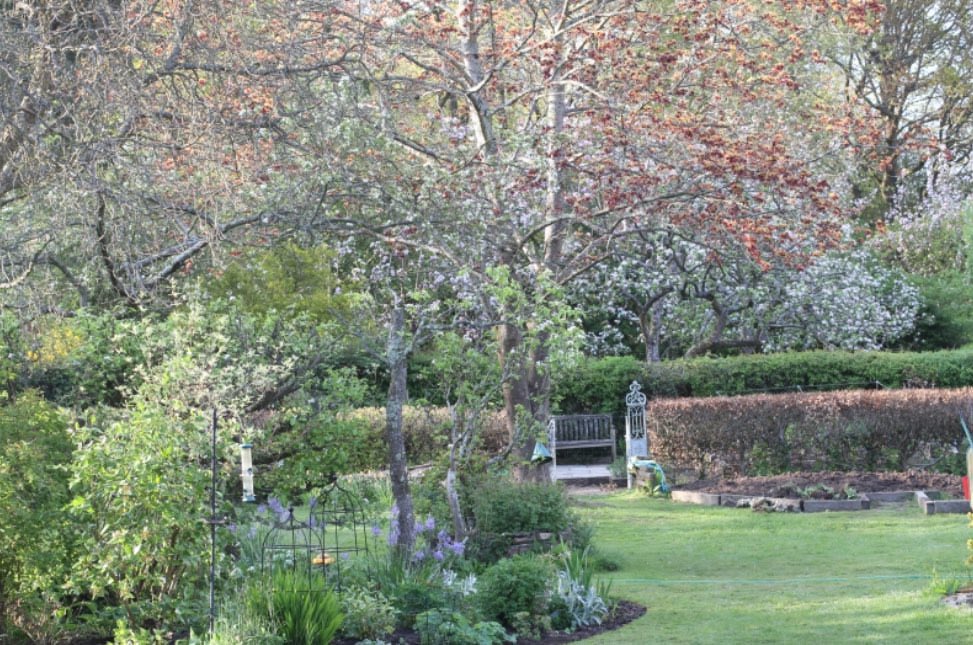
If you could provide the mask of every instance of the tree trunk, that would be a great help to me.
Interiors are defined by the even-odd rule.
[[[393,519],[397,525],[390,528],[392,535],[397,536],[393,544],[401,554],[411,554],[415,540],[415,531],[414,508],[409,485],[407,460],[403,429],[403,409],[407,396],[407,361],[409,352],[405,337],[405,315],[403,303],[396,298],[391,319],[387,350],[390,380],[386,406],[386,429],[389,452],[390,475],[392,492],[399,513]]]
[[[515,474],[518,479],[524,481],[544,481],[550,479],[549,465],[536,466],[530,463],[537,434],[545,430],[549,412],[550,385],[547,376],[540,376],[535,362],[540,358],[535,350],[528,356],[521,331],[515,325],[503,324],[500,328],[499,359],[502,372],[508,375],[503,385],[504,408],[509,440],[514,452],[519,458]]]
[[[447,401],[451,418],[451,440],[449,448],[449,464],[444,484],[446,491],[446,495],[453,522],[455,540],[461,540],[467,536],[468,528],[463,514],[456,483],[458,468],[461,462],[465,460],[467,448],[472,428],[468,418],[463,414],[462,409],[458,410],[456,405],[451,404]]]

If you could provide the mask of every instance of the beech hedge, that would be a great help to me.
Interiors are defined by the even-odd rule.
[[[969,419],[973,401],[973,387],[945,389],[855,390],[828,392],[775,394],[723,397],[655,399],[648,404],[647,419],[651,453],[656,460],[673,470],[693,470],[698,477],[765,474],[795,470],[902,470],[919,452],[963,451],[964,434],[958,418],[962,414]]]
[[[669,361],[647,365],[633,357],[613,357],[585,360],[575,368],[553,375],[554,399],[559,413],[624,412],[624,397],[632,380],[637,380],[648,397],[701,397],[769,392],[826,391],[863,388],[883,388],[924,387],[955,388],[973,386],[973,349],[931,352],[875,352],[817,351]]]

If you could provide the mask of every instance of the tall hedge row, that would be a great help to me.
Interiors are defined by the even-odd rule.
[[[856,390],[821,393],[762,394],[745,396],[653,400],[648,404],[647,419],[651,452],[655,459],[675,470],[694,470],[699,477],[735,474],[751,475],[792,470],[900,470],[923,449],[938,452],[961,447],[965,435],[959,422],[960,413],[969,418],[973,402],[973,388],[944,389]]]
[[[638,380],[648,397],[701,397],[766,392],[820,391],[870,387],[900,388],[905,387],[955,388],[973,386],[973,349],[933,352],[872,352],[818,351],[670,361],[647,365],[631,357],[615,357],[586,360],[576,368],[553,375],[556,410],[562,413],[623,411],[624,397],[632,380]]]

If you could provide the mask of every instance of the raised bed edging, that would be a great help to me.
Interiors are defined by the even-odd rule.
[[[861,497],[855,499],[837,500],[813,500],[815,499],[802,500],[801,505],[802,512],[848,511],[870,510],[870,498],[863,494]]]
[[[867,493],[858,498],[849,500],[818,500],[812,499],[800,500],[770,498],[756,495],[722,494],[673,490],[670,495],[673,501],[709,506],[740,507],[743,500],[761,499],[777,502],[803,512],[820,512],[869,510],[872,506],[871,502],[884,503],[904,502],[913,497],[926,515],[940,513],[971,513],[971,506],[969,500],[943,500],[931,499],[925,491],[900,491]],[[937,491],[927,491],[932,494]]]

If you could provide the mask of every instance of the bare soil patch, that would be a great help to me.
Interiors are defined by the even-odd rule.
[[[962,498],[962,476],[920,471],[892,472],[825,471],[821,472],[797,472],[768,476],[722,478],[700,480],[676,486],[679,490],[714,493],[775,497],[801,497],[801,492],[813,487],[825,486],[836,491],[852,488],[858,493],[923,490],[928,491],[940,491],[950,497]]]

